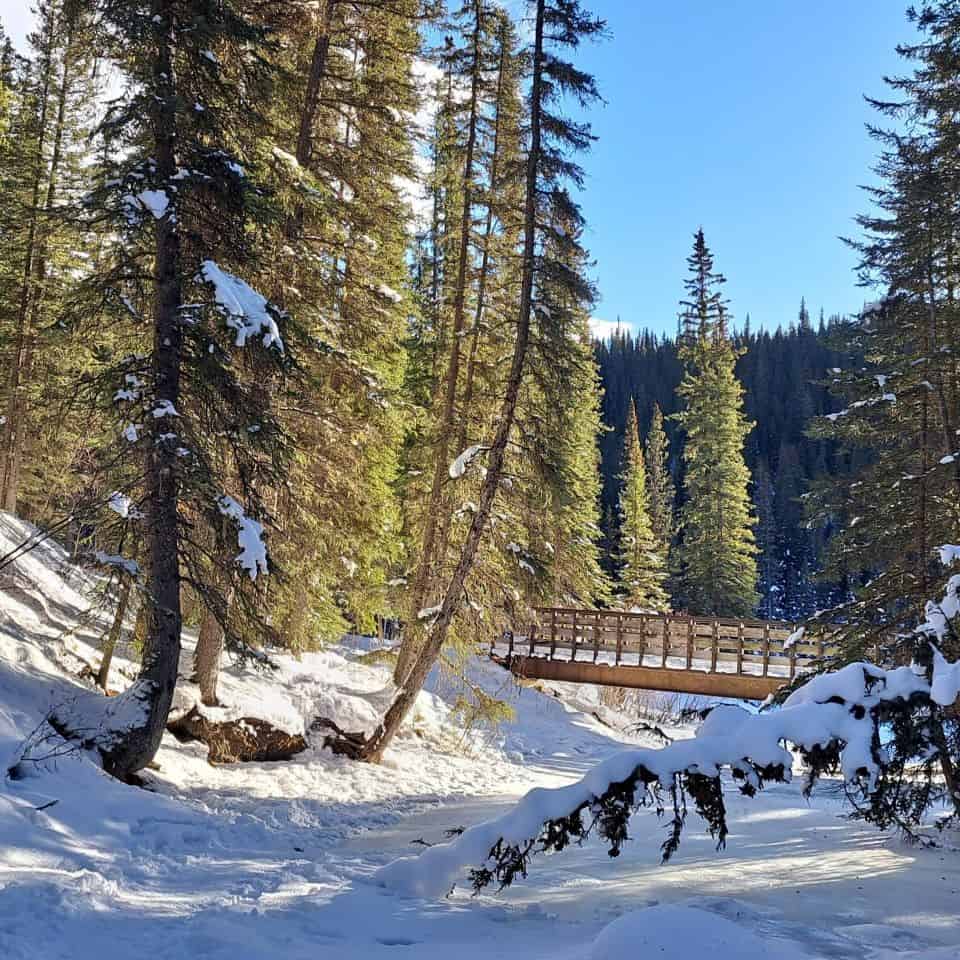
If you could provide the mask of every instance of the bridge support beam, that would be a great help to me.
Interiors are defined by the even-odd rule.
[[[787,678],[768,677],[674,669],[663,667],[623,666],[553,660],[541,657],[513,656],[499,661],[518,677],[580,683],[585,683],[728,698],[762,700],[787,682]]]

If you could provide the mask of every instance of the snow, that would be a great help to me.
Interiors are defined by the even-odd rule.
[[[238,545],[241,550],[235,561],[247,572],[251,580],[255,580],[259,573],[268,574],[268,560],[266,547],[263,537],[263,526],[256,520],[246,515],[241,505],[233,498],[228,495],[222,495],[217,502],[220,513],[234,521],[237,525]]]
[[[156,220],[160,220],[165,214],[169,205],[169,198],[163,190],[145,190],[136,195],[140,204],[150,212]]]
[[[394,303],[400,303],[403,297],[395,290],[389,286],[381,283],[377,289],[379,294]]]
[[[180,417],[171,401],[164,399],[156,400],[152,413],[153,419],[160,419],[166,417]]]
[[[136,511],[130,498],[124,494],[118,491],[114,491],[110,496],[107,502],[108,507],[125,519],[136,515]]]
[[[871,790],[879,773],[873,751],[874,726],[868,709],[877,703],[930,689],[925,678],[906,666],[887,671],[866,663],[853,663],[835,672],[816,676],[789,696],[782,709],[756,715],[738,707],[718,706],[708,716],[694,737],[659,749],[640,748],[622,751],[595,765],[580,781],[554,790],[532,789],[505,815],[475,826],[449,843],[431,847],[418,857],[403,857],[378,871],[378,882],[407,896],[442,897],[459,879],[466,868],[485,866],[492,848],[502,841],[507,845],[522,847],[537,838],[545,822],[565,817],[604,794],[611,784],[625,781],[641,767],[652,774],[663,788],[669,788],[677,775],[689,770],[713,777],[728,767],[758,787],[754,769],[783,766],[788,780],[794,762],[785,742],[808,749],[841,743],[840,766],[844,781],[853,789]],[[945,697],[953,688],[954,674],[943,669],[939,694]],[[868,708],[858,715],[849,709],[856,703]]]
[[[744,960],[770,960],[770,943],[731,920],[694,907],[679,905],[660,905],[625,914],[613,921],[600,932],[588,953],[589,960],[631,960],[635,957],[655,956],[659,960],[688,960],[692,957],[718,954]],[[776,956],[785,960],[804,956],[785,942],[777,945]]]
[[[214,287],[214,295],[217,303],[226,316],[227,326],[236,331],[236,346],[244,347],[248,337],[262,334],[262,342],[265,347],[276,346],[282,353],[284,346],[276,321],[270,311],[268,300],[240,278],[222,269],[214,261],[208,260],[201,265],[201,277]]]
[[[960,545],[949,544],[945,544],[938,547],[938,552],[941,564],[948,566],[960,558]]]
[[[464,732],[451,719],[459,685],[436,672],[380,767],[333,757],[309,724],[324,715],[349,730],[371,729],[392,693],[389,668],[363,662],[373,640],[348,637],[343,643],[298,659],[273,651],[274,671],[226,665],[219,687],[223,708],[201,708],[217,717],[259,716],[307,736],[309,748],[290,762],[210,765],[204,747],[165,735],[145,791],[110,780],[83,754],[25,764],[25,779],[0,778],[0,956],[7,960],[97,960],[149,955],[157,960],[389,960],[400,957],[434,960],[611,960],[710,954],[718,960],[844,958],[872,960],[956,960],[960,946],[956,909],[960,880],[960,853],[907,845],[845,818],[839,789],[819,791],[808,803],[794,785],[772,785],[754,799],[729,797],[729,846],[719,854],[694,813],[681,849],[666,868],[655,863],[665,825],[651,813],[634,817],[631,842],[615,860],[597,842],[538,863],[530,878],[499,895],[457,891],[447,900],[400,897],[374,882],[376,869],[429,843],[444,842],[447,828],[474,826],[506,813],[524,790],[569,786],[595,764],[628,749],[656,744],[650,736],[625,733],[614,710],[602,709],[597,688],[579,687],[576,707],[563,687],[518,687],[508,673],[484,660],[471,663],[470,679],[513,703],[517,717],[497,728]],[[0,573],[0,770],[14,763],[51,705],[95,696],[77,677],[82,666],[98,663],[97,643],[111,616],[91,605],[103,581],[73,564],[67,552],[48,540]],[[0,555],[37,531],[0,512]],[[176,709],[185,709],[199,693],[188,677],[193,640],[187,635]],[[111,690],[126,687],[135,667],[123,643],[109,675]],[[736,731],[740,710],[714,712],[715,731]],[[673,726],[667,731],[682,743],[693,731]]]
[[[949,663],[935,647],[932,652],[933,656],[933,675],[931,685],[931,697],[935,702],[944,706],[948,706],[954,703],[960,695],[960,662]]]
[[[449,467],[448,472],[451,479],[459,479],[464,475],[471,462],[481,453],[488,448],[483,445],[472,445],[458,455]]]
[[[109,554],[100,550],[94,551],[94,557],[97,563],[103,566],[114,567],[122,570],[132,576],[137,576],[139,573],[139,567],[136,561],[117,554]]]

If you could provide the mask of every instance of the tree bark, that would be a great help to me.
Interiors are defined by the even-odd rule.
[[[147,514],[145,525],[147,561],[148,630],[139,677],[123,697],[140,705],[140,717],[99,745],[106,772],[125,780],[151,762],[158,750],[168,718],[179,666],[181,627],[179,556],[179,483],[176,444],[158,438],[166,429],[165,421],[153,419],[148,437],[145,468]],[[169,212],[156,222],[153,327],[152,377],[156,401],[178,406],[182,357],[182,336],[179,313],[182,302],[181,244],[176,218]],[[154,154],[159,183],[170,182],[177,172],[175,86],[171,46],[174,6],[173,0],[153,0],[153,32],[156,43],[153,68],[156,96],[152,120]]]
[[[313,152],[314,131],[320,100],[320,95],[329,51],[334,12],[339,0],[325,0],[322,4],[319,13],[319,27],[314,43],[302,110],[300,114],[295,155],[297,161],[302,167],[307,168]],[[299,202],[287,221],[286,232],[288,237],[293,238],[301,235],[303,227],[304,207]]]
[[[421,689],[445,642],[450,626],[462,603],[464,584],[471,570],[503,476],[506,450],[514,424],[519,393],[524,372],[529,341],[535,267],[537,190],[541,145],[543,48],[545,0],[538,0],[535,25],[530,124],[530,151],[527,159],[521,296],[516,337],[509,376],[501,406],[498,428],[489,452],[487,471],[481,490],[479,502],[455,569],[446,587],[439,613],[428,633],[425,646],[377,730],[355,755],[368,762],[379,762]]]
[[[216,615],[209,607],[205,607],[202,618],[193,659],[193,671],[200,690],[202,704],[209,706],[218,706],[217,688],[224,645],[224,628]],[[233,589],[232,582],[228,582],[223,589],[224,617],[228,616],[233,597]]]
[[[115,648],[120,638],[129,603],[131,581],[129,577],[124,577],[120,585],[116,610],[110,629],[104,641],[100,666],[97,675],[96,682],[104,692],[108,692],[109,673]]]

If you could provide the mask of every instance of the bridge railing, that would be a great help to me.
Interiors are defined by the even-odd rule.
[[[640,666],[791,679],[815,661],[835,655],[836,647],[823,635],[808,637],[799,632],[800,625],[781,621],[710,617],[677,613],[665,614],[640,613],[612,610],[589,610],[561,607],[537,608],[537,619],[523,635],[509,636],[497,653],[578,662],[604,663],[613,666]]]

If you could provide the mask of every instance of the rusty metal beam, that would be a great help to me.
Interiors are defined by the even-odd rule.
[[[518,677],[580,683],[586,683],[710,696],[762,700],[785,683],[787,679],[739,674],[712,673],[692,670],[627,665],[613,666],[600,663],[553,660],[542,657],[516,656],[497,660]]]

